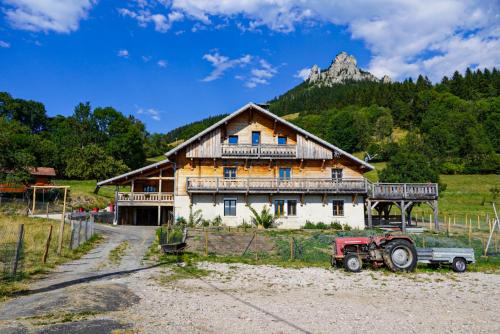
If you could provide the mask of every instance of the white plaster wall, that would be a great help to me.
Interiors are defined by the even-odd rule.
[[[290,229],[297,228],[301,228],[308,220],[314,223],[322,222],[328,224],[333,222],[337,222],[341,224],[347,224],[354,228],[362,229],[365,227],[364,218],[364,198],[358,195],[353,203],[351,195],[341,196],[328,196],[324,206],[321,195],[306,195],[304,198],[304,205],[300,204],[300,195],[276,195],[272,197],[273,204],[269,205],[269,199],[267,195],[249,195],[248,200],[251,206],[259,213],[266,204],[274,214],[274,200],[281,199],[287,200],[292,199],[297,200],[297,215],[293,217],[289,216],[280,217],[277,221],[279,228],[285,228]],[[220,194],[216,196],[216,203],[214,206],[214,200],[212,195],[203,195],[193,195],[193,210],[202,209],[203,218],[208,219],[213,219],[220,215],[223,223],[228,226],[237,226],[243,223],[243,220],[250,224],[251,220],[251,212],[246,205],[245,195],[224,195]],[[175,213],[176,217],[182,216],[186,218],[189,216],[189,208],[190,202],[188,196],[176,196],[175,203],[176,212]],[[237,199],[236,216],[224,216],[224,199]],[[332,200],[344,200],[344,216],[333,216]]]

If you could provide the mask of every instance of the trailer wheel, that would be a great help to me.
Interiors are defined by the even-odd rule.
[[[452,268],[454,272],[461,273],[466,271],[467,265],[465,259],[461,258],[454,258],[453,262],[452,263]]]
[[[415,270],[417,263],[417,252],[415,246],[407,240],[397,239],[389,242],[386,246],[384,250],[383,256],[385,264],[389,267],[389,269],[395,272],[411,272]]]
[[[360,272],[362,268],[362,261],[360,257],[357,254],[353,253],[349,253],[345,255],[344,260],[344,267],[346,271],[353,272]]]

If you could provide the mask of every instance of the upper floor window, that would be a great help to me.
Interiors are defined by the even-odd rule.
[[[282,180],[289,180],[291,177],[291,168],[280,168],[279,171],[279,179]]]
[[[232,179],[236,178],[236,167],[224,167],[224,178],[227,179]]]
[[[238,144],[238,136],[236,135],[230,135],[228,138],[228,142],[230,145],[234,145]]]
[[[286,145],[287,143],[287,137],[285,136],[278,136],[278,145]]]
[[[252,134],[252,145],[259,145],[261,142],[261,135],[260,131],[253,131]]]
[[[336,216],[344,216],[344,201],[342,200],[334,200],[332,201],[333,207],[333,215]]]
[[[157,187],[152,185],[145,185],[144,188],[144,192],[157,192]]]
[[[332,168],[332,179],[336,180],[337,179],[342,179],[343,177],[343,169],[337,168]]]

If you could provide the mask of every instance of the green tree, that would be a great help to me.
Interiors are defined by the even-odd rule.
[[[116,160],[110,156],[106,154],[105,150],[95,144],[91,144],[81,149],[76,149],[68,156],[68,160],[66,164],[66,168],[65,172],[67,177],[79,179],[90,180],[88,179],[102,180],[118,174],[121,174],[129,170],[127,166],[120,160]]]

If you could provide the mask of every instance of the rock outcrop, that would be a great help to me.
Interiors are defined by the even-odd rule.
[[[370,73],[362,70],[358,67],[356,59],[351,55],[349,55],[345,52],[341,52],[334,59],[328,69],[323,71],[315,64],[311,69],[310,74],[307,80],[309,83],[316,84],[320,86],[331,86],[335,84],[344,83],[350,81],[362,81],[360,80],[376,81],[384,83],[389,83],[393,81],[386,74],[381,80]]]

